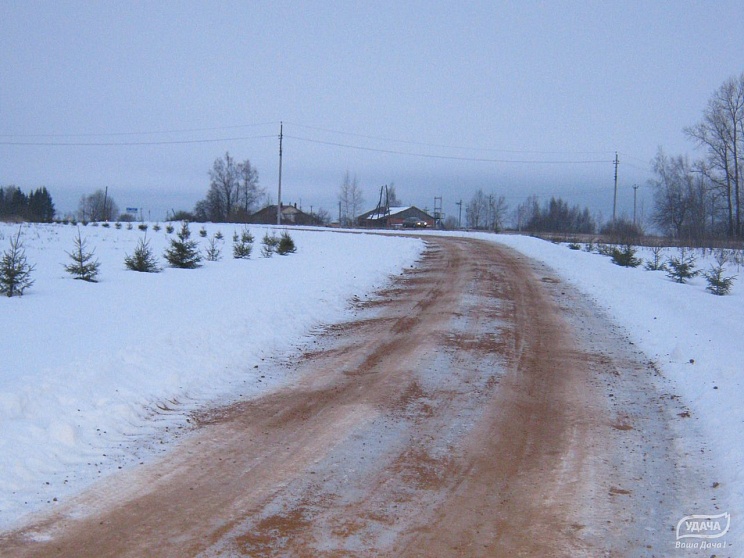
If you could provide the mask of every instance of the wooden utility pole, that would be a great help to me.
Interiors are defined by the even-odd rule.
[[[639,186],[634,184],[633,187],[634,193],[633,220],[633,224],[636,225],[637,223],[636,217],[637,201],[637,191],[639,187]]]
[[[283,122],[280,122],[279,147],[279,163],[278,186],[278,193],[277,216],[277,225],[281,225],[282,201],[281,193],[282,175],[282,156],[283,152],[282,148],[283,138]]]
[[[616,221],[617,196],[618,182],[618,169],[619,161],[617,152],[615,152],[615,156],[614,165],[615,168],[614,173],[614,191],[613,214],[613,225]]]
[[[458,227],[458,228],[462,228],[461,222],[462,206],[462,200],[458,201],[460,202],[456,202],[456,206],[457,204],[459,207]]]

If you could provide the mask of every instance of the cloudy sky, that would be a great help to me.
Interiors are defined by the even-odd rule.
[[[531,193],[542,197],[559,196],[611,216],[615,151],[619,153],[619,211],[632,213],[632,184],[640,184],[645,213],[651,211],[648,195],[649,162],[660,145],[669,153],[699,155],[681,130],[698,121],[709,98],[725,79],[744,72],[744,3],[740,1],[450,1],[126,1],[0,0],[0,185],[16,184],[24,190],[47,185],[60,211],[75,210],[80,196],[106,186],[120,207],[142,207],[152,219],[163,219],[167,209],[189,209],[206,194],[211,163],[227,151],[238,160],[249,159],[259,172],[261,184],[276,200],[279,122],[284,122],[282,200],[315,209],[322,207],[335,214],[338,188],[347,170],[359,180],[370,208],[375,205],[381,185],[394,183],[402,201],[430,209],[440,195],[445,213],[457,214],[456,201],[469,199],[477,189],[505,197],[513,208]]]

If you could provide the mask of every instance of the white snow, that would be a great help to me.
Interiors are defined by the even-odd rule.
[[[206,225],[210,235],[219,230],[225,235],[224,258],[196,270],[165,269],[161,274],[141,274],[123,269],[124,254],[132,252],[141,231],[89,226],[79,228],[102,262],[101,283],[89,284],[71,279],[63,269],[77,229],[61,225],[24,225],[23,237],[36,282],[21,299],[0,297],[0,529],[9,527],[24,514],[64,498],[104,474],[150,455],[145,445],[184,425],[189,412],[206,402],[253,395],[292,380],[285,368],[268,365],[271,357],[290,354],[318,325],[343,319],[351,310],[350,300],[385,285],[391,275],[414,263],[424,247],[419,240],[368,234],[291,230],[299,251],[287,257],[261,258],[259,248],[264,227],[250,227],[257,241],[251,261],[232,260],[229,250],[235,225]],[[521,235],[471,235],[502,243],[548,265],[602,307],[671,382],[705,440],[706,458],[714,461],[719,505],[732,514],[732,542],[741,543],[744,502],[744,407],[741,403],[744,355],[744,277],[740,277],[729,296],[717,297],[706,292],[703,277],[684,285],[674,283],[663,273],[617,267],[606,257]],[[147,231],[156,253],[161,256],[169,235]],[[0,251],[4,251],[18,226],[0,225]],[[688,510],[690,514],[714,513],[713,508]],[[193,238],[206,242],[197,235],[200,225],[192,225]]]
[[[207,224],[208,236],[220,230],[224,236],[223,259],[193,270],[167,268],[155,275],[126,270],[124,260],[144,233],[135,228],[80,226],[80,233],[101,263],[100,283],[88,283],[71,278],[65,270],[78,228],[68,225],[23,225],[22,237],[35,282],[22,297],[0,298],[0,529],[9,527],[24,514],[63,499],[101,476],[146,458],[162,438],[186,425],[189,412],[206,402],[253,395],[291,380],[284,367],[270,365],[270,359],[291,353],[316,326],[341,320],[350,312],[352,297],[363,298],[418,259],[424,246],[419,240],[325,231],[290,230],[298,252],[285,256],[261,257],[260,242],[268,227],[249,227],[256,240],[250,261],[232,259],[232,234],[243,226]],[[153,231],[151,223],[147,235],[160,262],[171,235]],[[0,254],[6,250],[19,225],[0,224]],[[207,240],[198,234],[201,225],[191,225],[192,238],[205,247]]]

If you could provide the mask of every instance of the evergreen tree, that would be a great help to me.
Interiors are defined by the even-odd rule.
[[[684,283],[700,274],[700,271],[695,269],[695,265],[696,261],[695,257],[684,248],[680,248],[679,256],[675,257],[670,257],[667,262],[667,276],[679,283]]]
[[[281,234],[278,245],[276,249],[277,253],[281,255],[285,255],[289,253],[295,253],[296,249],[295,243],[287,231],[285,231]]]
[[[276,250],[279,244],[279,238],[274,235],[275,234],[270,235],[267,231],[262,240],[262,255],[267,258],[271,257]]]
[[[720,296],[729,294],[731,288],[737,276],[724,276],[725,270],[725,265],[728,261],[728,257],[722,249],[716,256],[716,265],[711,265],[711,269],[703,274],[708,283],[707,290],[713,294]]]
[[[180,230],[176,235],[176,239],[170,239],[170,247],[165,252],[164,257],[173,268],[193,269],[199,267],[202,258],[199,252],[198,242],[189,239],[191,235],[188,222],[184,221]]]
[[[125,264],[127,268],[134,271],[150,273],[156,273],[161,270],[158,265],[157,260],[150,246],[150,241],[146,239],[146,236],[140,239],[131,257],[128,254],[125,258]]]
[[[65,266],[65,270],[75,278],[89,282],[97,282],[100,267],[100,263],[97,259],[93,260],[94,254],[94,250],[88,251],[87,246],[87,240],[82,238],[78,227],[78,234],[74,241],[75,245],[75,249],[71,252],[67,253],[74,263]]]
[[[30,279],[30,275],[35,267],[28,264],[21,239],[21,227],[15,238],[11,237],[10,245],[10,249],[5,252],[0,262],[0,294],[4,294],[9,297],[16,295],[21,296],[26,288],[29,288],[34,282]]]
[[[252,251],[254,238],[247,227],[245,227],[239,236],[237,232],[234,233],[233,240],[233,256],[237,259],[248,259]]]

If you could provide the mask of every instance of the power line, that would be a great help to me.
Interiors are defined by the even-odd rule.
[[[123,136],[156,135],[202,132],[228,130],[273,125],[277,122],[262,122],[260,123],[213,127],[195,128],[133,132],[115,132],[93,133],[35,134],[0,134],[0,137],[9,138],[65,138],[88,137],[110,137]]]
[[[428,147],[433,147],[447,149],[453,149],[469,151],[485,151],[516,154],[538,154],[553,155],[558,154],[581,155],[592,155],[609,154],[614,152],[608,151],[553,151],[531,150],[514,150],[478,147],[469,147],[413,141],[348,132],[290,122],[288,124],[301,128],[367,139],[391,142]]]
[[[542,160],[498,159],[441,155],[411,152],[388,149],[377,148],[334,142],[320,140],[297,136],[284,134],[284,137],[306,142],[338,147],[382,153],[426,158],[475,162],[501,163],[520,164],[587,164],[612,163],[615,161],[603,160]]]
[[[274,138],[276,135],[259,135],[257,136],[249,136],[221,138],[182,140],[143,141],[121,142],[48,142],[4,141],[0,140],[0,145],[17,146],[38,146],[61,147],[89,147],[134,146],[163,145],[186,144],[211,143],[230,141],[239,141],[257,139]]]

